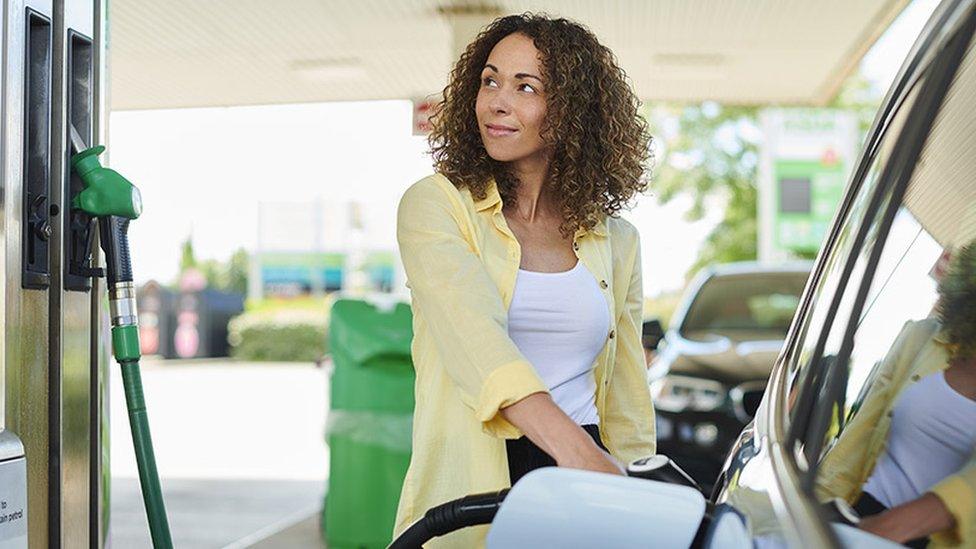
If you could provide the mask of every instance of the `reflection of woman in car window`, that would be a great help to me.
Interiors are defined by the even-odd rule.
[[[879,366],[877,376],[861,407],[821,464],[817,495],[823,499],[839,497],[851,503],[863,518],[859,527],[884,537],[913,546],[924,546],[931,535],[932,545],[960,545],[970,547],[976,544],[976,381],[976,244],[971,243],[956,254],[938,288],[937,317],[908,322]]]

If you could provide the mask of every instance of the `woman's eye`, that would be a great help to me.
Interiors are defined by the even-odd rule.
[[[525,91],[532,92],[530,93],[535,93],[536,91],[531,85],[527,84],[521,84],[519,87],[520,90]]]
[[[487,87],[490,86],[497,86],[493,78],[489,77],[485,77],[484,79],[483,77],[483,85]]]

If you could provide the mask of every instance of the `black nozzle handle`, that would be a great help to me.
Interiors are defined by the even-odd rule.
[[[133,278],[127,231],[131,220],[121,217],[107,216],[98,218],[99,224],[101,247],[105,251],[107,268],[107,278],[110,288],[121,282],[132,282]]]
[[[499,491],[466,496],[437,506],[428,510],[423,517],[414,523],[389,545],[387,549],[421,549],[424,543],[435,537],[441,536],[454,531],[471,526],[491,523],[510,489],[504,489]]]

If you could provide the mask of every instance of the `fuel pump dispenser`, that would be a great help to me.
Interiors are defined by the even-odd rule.
[[[137,188],[116,171],[101,166],[98,157],[105,150],[105,146],[87,147],[75,128],[70,127],[72,151],[71,167],[84,183],[84,187],[71,201],[72,208],[83,212],[98,221],[100,245],[106,256],[106,272],[112,327],[112,346],[114,356],[121,367],[131,432],[135,451],[141,487],[153,544],[156,549],[172,549],[172,543],[155,461],[141,379],[139,362],[141,357],[137,322],[136,291],[133,281],[127,232],[130,221],[137,218],[142,212],[141,196]],[[103,274],[96,269],[91,274]]]

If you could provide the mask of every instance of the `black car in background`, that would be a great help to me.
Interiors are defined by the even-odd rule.
[[[801,261],[776,264],[745,262],[717,265],[702,270],[687,287],[651,362],[648,375],[657,417],[658,451],[674,459],[705,488],[709,490],[720,470],[727,452],[744,426],[752,419],[764,391],[768,377],[780,350],[812,267],[812,262]]]

